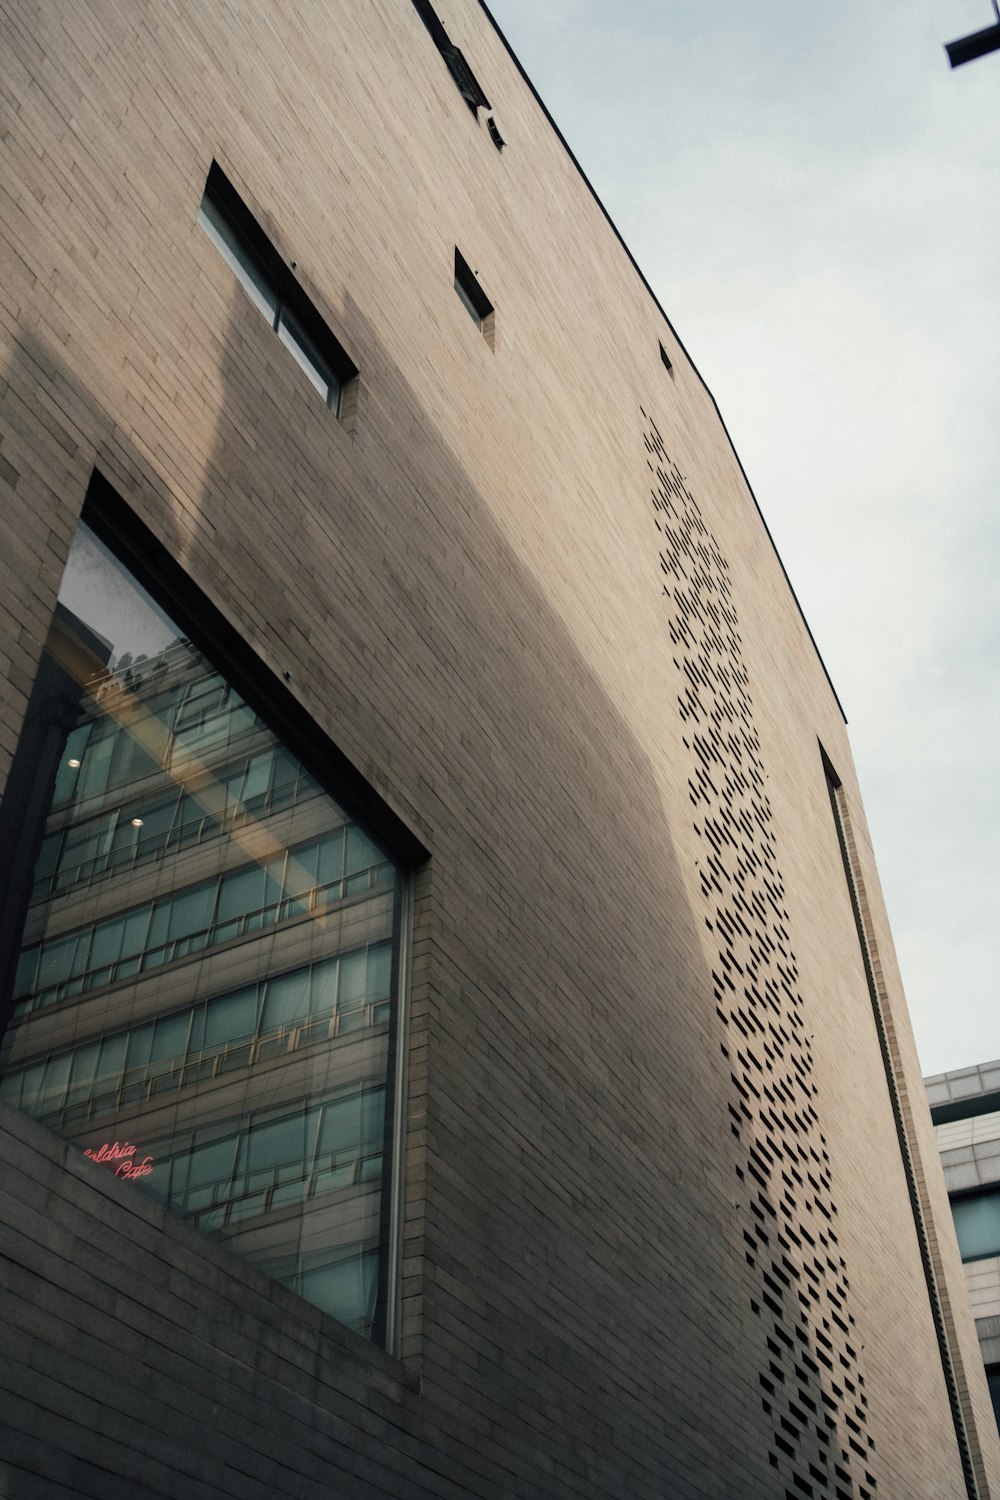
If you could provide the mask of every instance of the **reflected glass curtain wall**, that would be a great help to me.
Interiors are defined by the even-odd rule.
[[[401,871],[334,800],[85,525],[74,542],[31,708],[34,822],[25,872],[10,1019],[0,1051],[0,1096],[72,1141],[96,1165],[149,1194],[351,1327],[373,1338],[382,1334],[391,1107],[390,1057],[397,1005]]]

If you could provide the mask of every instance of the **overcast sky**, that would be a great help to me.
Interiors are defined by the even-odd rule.
[[[492,12],[612,217],[718,402],[848,716],[850,732],[925,1073],[1000,1057],[1000,720],[998,685],[1000,534],[1000,52],[951,72],[942,44],[994,23],[991,0],[845,0],[823,7],[782,0],[490,0]]]

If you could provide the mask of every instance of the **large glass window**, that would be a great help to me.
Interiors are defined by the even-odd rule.
[[[398,1006],[401,873],[388,855],[335,801],[86,526],[75,538],[20,754],[33,766],[34,794],[25,799],[33,852],[14,884],[25,891],[0,1067],[0,1096],[69,1139],[95,1164],[169,1207],[356,1330],[379,1337],[384,1314],[388,1164],[395,1104],[389,1062]]]

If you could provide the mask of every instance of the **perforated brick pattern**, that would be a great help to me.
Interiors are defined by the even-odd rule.
[[[701,851],[698,867],[705,921],[717,946],[712,982],[732,1088],[728,1108],[738,1152],[734,1170],[747,1264],[758,1276],[751,1308],[761,1324],[759,1383],[764,1412],[771,1422],[770,1461],[785,1479],[787,1500],[813,1495],[870,1500],[877,1494],[872,1439],[867,1431],[867,1399],[845,1260],[839,1249],[829,1158],[819,1116],[805,1003],[801,994],[763,760],[728,563],[653,421],[648,418],[645,435],[664,596],[679,682],[677,706],[690,763],[688,790]]]

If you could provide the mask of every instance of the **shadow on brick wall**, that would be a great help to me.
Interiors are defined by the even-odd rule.
[[[347,311],[364,382],[353,436],[346,435],[291,367],[277,392],[253,385],[242,310],[235,311],[211,453],[195,485],[174,452],[155,467],[113,413],[103,412],[46,346],[27,347],[9,378],[39,404],[76,452],[74,492],[47,486],[65,552],[84,494],[88,454],[276,674],[287,671],[304,708],[431,849],[417,934],[406,1221],[407,1291],[404,1352],[424,1383],[405,1441],[417,1493],[599,1497],[728,1494],[734,1473],[749,1493],[766,1493],[766,1451],[754,1447],[758,1396],[740,1363],[749,1338],[744,1274],[736,1248],[723,1069],[701,940],[665,811],[664,768],[655,771],[541,582],[546,560],[529,569],[471,475],[439,436],[438,424],[355,306]],[[74,1451],[73,1423],[60,1418],[54,1439],[41,1414],[26,1449]],[[6,1479],[12,1500],[38,1491],[26,1459]],[[381,1445],[362,1415],[348,1442],[372,1453]],[[80,1360],[100,1328],[73,1335]],[[637,506],[646,505],[644,474],[637,457]],[[58,1351],[40,1344],[36,1358],[50,1364]]]

